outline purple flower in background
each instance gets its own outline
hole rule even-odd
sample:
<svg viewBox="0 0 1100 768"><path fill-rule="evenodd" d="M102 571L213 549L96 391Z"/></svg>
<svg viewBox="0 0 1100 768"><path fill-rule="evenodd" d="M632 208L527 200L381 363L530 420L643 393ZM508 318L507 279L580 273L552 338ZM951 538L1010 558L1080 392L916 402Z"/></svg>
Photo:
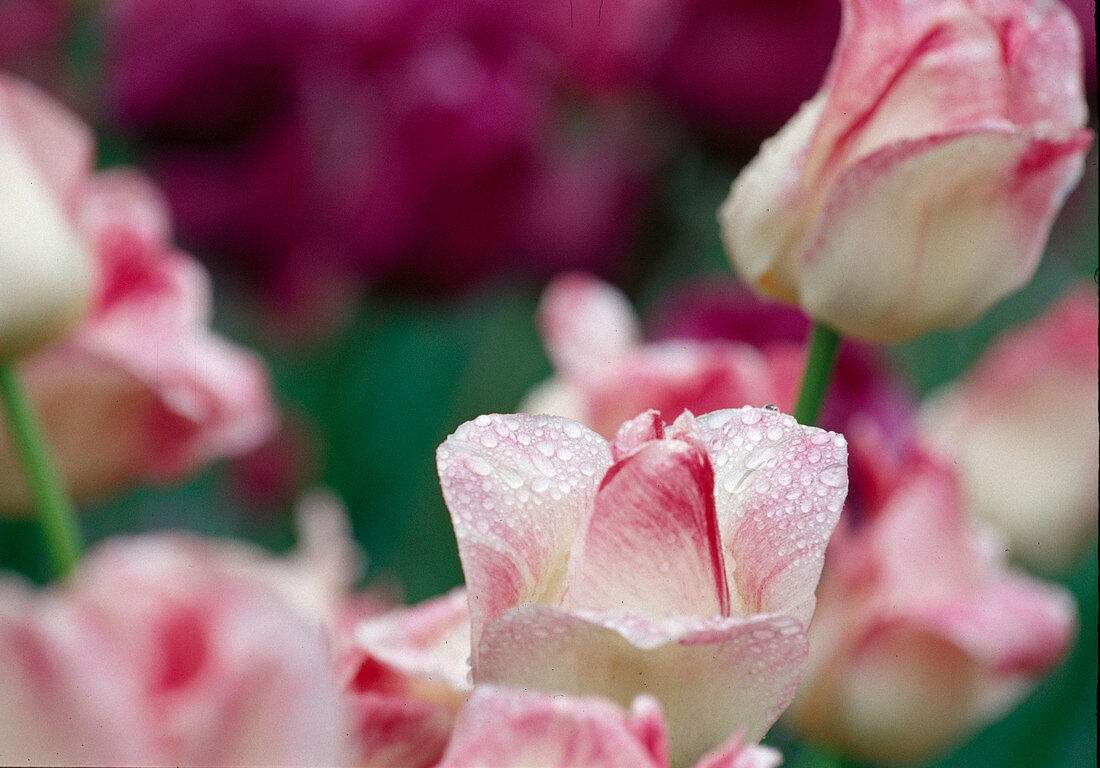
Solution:
<svg viewBox="0 0 1100 768"><path fill-rule="evenodd" d="M284 0L117 0L109 7L110 101L116 120L142 143L191 245L286 293L289 281L306 294L324 271L429 292L450 292L501 270L545 276L561 268L583 265L607 275L619 265L635 224L654 145L617 106L569 114L562 93L563 74L522 9L500 0L374 0L367 2Z"/></svg>
<svg viewBox="0 0 1100 768"><path fill-rule="evenodd" d="M827 67L839 31L840 5L834 0L607 0L567 4L551 0L534 3L531 13L556 52L586 91L605 97L628 92L661 102L695 131L725 146L751 147L780 128L817 89Z"/></svg>

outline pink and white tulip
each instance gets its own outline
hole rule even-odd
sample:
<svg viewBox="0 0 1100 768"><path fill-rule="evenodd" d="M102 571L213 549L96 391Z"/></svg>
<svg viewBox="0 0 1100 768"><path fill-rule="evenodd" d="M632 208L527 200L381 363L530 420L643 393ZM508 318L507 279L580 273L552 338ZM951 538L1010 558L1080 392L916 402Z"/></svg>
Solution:
<svg viewBox="0 0 1100 768"><path fill-rule="evenodd" d="M525 398L520 410L564 416L582 422L610 440L623 421L651 408L672 419L685 410L708 412L725 408L774 403L783 388L773 376L765 356L751 346L731 341L698 342L672 339L646 343L642 339L641 325L626 296L614 286L579 271L558 277L546 288L539 308L539 321L545 347L555 368L555 377L537 386Z"/></svg>
<svg viewBox="0 0 1100 768"><path fill-rule="evenodd" d="M63 192L73 231L92 256L99 275L90 313L68 339L24 358L20 373L40 414L70 491L79 498L99 496L136 483L177 479L213 458L242 453L258 445L272 431L276 420L266 369L258 357L218 336L210 328L212 304L209 276L190 256L174 249L166 206L158 191L137 171L121 170L91 174L91 146L86 129L47 97L29 88L0 80L0 124L7 105L17 104L20 115L35 116L22 122L20 137L29 143L50 141L48 180ZM0 434L0 510L25 508L29 499L10 443Z"/></svg>
<svg viewBox="0 0 1100 768"><path fill-rule="evenodd" d="M64 108L41 95L32 86L0 72L0 360L20 356L61 338L82 318L90 302L94 272L89 250L79 237L72 217L92 169L94 146L90 131Z"/></svg>
<svg viewBox="0 0 1100 768"><path fill-rule="evenodd" d="M1082 286L1068 293L1052 310L1038 320L998 341L959 382L926 405L922 414L924 438L958 466L968 511L999 529L1008 537L1014 559L1042 572L1065 572L1095 543L1097 520L1097 466L1100 461L1097 400L1098 332L1097 297L1093 286Z"/></svg>
<svg viewBox="0 0 1100 768"><path fill-rule="evenodd" d="M680 292L658 310L658 336L648 341L626 296L615 287L583 272L560 275L545 288L538 315L544 344L554 367L554 376L531 390L521 405L521 411L567 416L589 426L609 439L625 418L652 407L670 418L686 410L704 412L745 405L774 404L786 412L794 408L805 364L810 322L796 309L759 299L731 281L701 283ZM909 418L913 399L901 381L891 376L876 349L848 340L842 345L820 425L840 432L855 414L869 414L891 431Z"/></svg>
<svg viewBox="0 0 1100 768"><path fill-rule="evenodd" d="M351 647L340 664L352 710L355 740L361 754L357 764L373 768L424 768L437 764L449 739L455 716L469 693L470 622L466 594L460 589L409 608L398 608L363 621L354 628Z"/></svg>
<svg viewBox="0 0 1100 768"><path fill-rule="evenodd" d="M826 544L839 515L847 485L845 441L840 436L797 424L791 417L769 410L747 408L714 412L695 419L687 412L667 428L653 410L625 423L610 444L582 424L554 416L486 415L463 425L439 448L437 456L443 495L451 513L470 599L472 680L553 691L602 694L625 706L640 692L658 698L669 721L674 765L687 765L741 726L749 740L759 739L792 698L806 660L805 626L813 613L814 595Z"/></svg>
<svg viewBox="0 0 1100 768"><path fill-rule="evenodd" d="M345 715L326 634L271 579L253 550L226 545L215 546L179 533L106 542L88 556L62 586L39 592L10 577L0 580L0 651L5 661L0 673L0 760L3 764L70 765L341 765L351 756Z"/></svg>
<svg viewBox="0 0 1100 768"><path fill-rule="evenodd" d="M1043 250L1052 221L1083 170L1083 157L1091 141L1083 92L1081 34L1071 13L1056 0L845 0L841 37L823 87L737 178L719 215L726 250L742 278L764 295L800 305L808 314L846 334L878 341L902 341L933 330L964 326L1032 276Z"/></svg>
<svg viewBox="0 0 1100 768"><path fill-rule="evenodd" d="M858 430L849 433L855 453L869 453L861 461L874 465L877 456L888 458L879 468L879 496L840 525L831 543L818 594L819 604L810 631L810 664L803 687L784 717L803 737L826 742L856 759L889 765L926 761L943 752L1011 707L1060 660L1073 638L1076 618L1072 597L1063 589L1006 568L1002 543L967 518L957 479L949 467L910 447L893 458L874 435L860 435Z"/></svg>
<svg viewBox="0 0 1100 768"><path fill-rule="evenodd" d="M488 765L497 768L522 768L528 766L543 768L670 768L666 730L659 704L649 696L636 697L628 713L607 701L594 696L576 697L532 693L492 686L478 686L458 718L453 738L438 768L477 768ZM738 734L721 747L703 758L695 768L778 768L782 757L775 749L746 744Z"/></svg>

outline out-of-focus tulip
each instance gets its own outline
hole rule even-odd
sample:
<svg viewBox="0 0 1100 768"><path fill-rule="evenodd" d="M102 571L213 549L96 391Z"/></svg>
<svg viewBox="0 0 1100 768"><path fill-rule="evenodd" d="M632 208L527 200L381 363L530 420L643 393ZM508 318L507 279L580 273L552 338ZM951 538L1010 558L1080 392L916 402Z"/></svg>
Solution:
<svg viewBox="0 0 1100 768"><path fill-rule="evenodd" d="M770 410L743 408L693 417L687 412L668 428L653 410L624 424L611 444L580 423L552 416L486 415L463 425L439 447L437 458L443 494L451 513L469 595L473 681L528 686L541 690L606 695L626 707L639 692L656 696L668 716L674 765L685 766L742 726L748 739L759 739L788 702L801 676L806 652L804 629L813 611L815 587L828 537L839 515L847 484L845 441L840 436L797 424L791 417Z"/></svg>
<svg viewBox="0 0 1100 768"><path fill-rule="evenodd" d="M90 183L80 203L79 221L101 273L92 311L70 339L27 358L20 372L37 407L71 493L80 498L100 496L137 482L174 480L213 458L242 453L261 443L276 425L267 372L259 358L219 337L209 327L212 308L208 275L192 258L172 248L167 214L159 194L142 176L130 170L99 173ZM10 443L0 437L0 509L18 509L29 502Z"/></svg>
<svg viewBox="0 0 1100 768"><path fill-rule="evenodd" d="M166 191L185 238L261 282L276 281L281 295L293 305L295 292L308 294L319 272L357 276L370 283L437 292L449 292L505 270L541 276L580 265L608 273L619 263L633 227L651 152L635 121L624 119L621 108L584 108L585 130L573 130L561 94L561 76L525 8L497 0L456 3L446 0L370 3L234 0L117 0L108 7L108 34L113 61L108 80L113 110L122 126L148 145L154 172ZM306 270L287 265L309 262Z"/></svg>
<svg viewBox="0 0 1100 768"><path fill-rule="evenodd" d="M1080 32L1072 15L1060 3L1029 0L846 0L841 38L823 88L740 174L719 214L725 246L739 274L764 295L800 305L808 314L845 334L880 341L901 341L933 330L963 326L1031 277L1042 253L1053 217L1080 175L1091 134L1082 128L1088 114L1083 94Z"/></svg>
<svg viewBox="0 0 1100 768"><path fill-rule="evenodd" d="M351 701L355 740L361 753L358 764L373 768L424 768L437 764L449 739L454 720L469 691L470 621L465 591L460 589L410 608L399 608L367 619L354 627L350 648L340 665L346 680L345 689Z"/></svg>
<svg viewBox="0 0 1100 768"><path fill-rule="evenodd" d="M454 735L439 768L475 768L488 765L497 768L519 768L536 765L540 768L669 768L669 759L665 725L658 702L647 696L636 697L628 713L599 697L552 696L490 686L479 686L459 716ZM726 744L703 758L695 768L778 768L782 757L775 749L747 744L736 734Z"/></svg>
<svg viewBox="0 0 1100 768"><path fill-rule="evenodd" d="M91 174L94 148L90 132L78 119L22 81L0 73L0 358L13 358L47 345L69 332L87 310L92 291L93 269L88 250L76 232L75 212Z"/></svg>
<svg viewBox="0 0 1100 768"><path fill-rule="evenodd" d="M960 381L927 405L922 414L924 438L958 466L968 511L1006 533L1014 557L1031 568L1048 573L1064 572L1095 544L1097 521L1097 468L1100 457L1097 402L1098 330L1097 296L1093 286L1083 286L1067 294L1055 308L1034 323L999 340Z"/></svg>
<svg viewBox="0 0 1100 768"><path fill-rule="evenodd" d="M845 515L830 545L810 634L810 663L806 678L785 718L802 736L826 742L857 759L888 765L927 761L1012 707L1060 659L1074 636L1075 615L1072 599L1066 591L1005 568L1003 544L967 519L956 476L949 468L911 447L890 461L878 439L850 431L854 456L864 452L862 463L880 463L880 494L857 516Z"/></svg>
<svg viewBox="0 0 1100 768"><path fill-rule="evenodd" d="M250 567L259 560L251 550L209 544L184 535L159 535L107 542L87 557L63 586L39 592L9 578L0 583L0 650L5 661L0 674L0 762L7 764L64 765L341 765L350 757L346 719L325 633L286 598L264 568Z"/></svg>
<svg viewBox="0 0 1100 768"><path fill-rule="evenodd" d="M555 368L555 377L537 386L526 398L520 410L570 417L583 423L609 440L624 421L645 410L654 409L670 420L686 410L700 413L746 405L759 407L776 402L777 386L764 356L750 345L724 341L705 343L676 340L648 343L642 341L640 324L628 301L618 289L589 275L578 273L557 277L545 290L538 314L544 343Z"/></svg>
<svg viewBox="0 0 1100 768"><path fill-rule="evenodd" d="M737 406L774 404L786 412L794 408L805 363L805 344L811 326L798 310L761 300L732 283L695 285L669 300L657 313L658 340L643 342L639 321L625 296L614 287L580 272L557 277L545 290L538 314L543 338L556 375L531 391L520 406L522 411L566 416L582 422L609 439L627 415L653 408L670 418L686 410L701 412ZM885 365L869 347L850 341L843 344L820 425L841 432L854 413L869 414L890 432L909 417L913 400L901 382L890 376Z"/></svg>
<svg viewBox="0 0 1100 768"><path fill-rule="evenodd" d="M0 195L14 197L0 218L0 355L42 341L47 329L52 333L75 320L90 298L90 312L68 338L22 359L20 373L37 408L69 488L78 498L102 495L137 482L174 479L217 457L242 453L258 445L276 425L266 369L256 356L222 339L209 328L212 311L208 274L190 257L171 246L171 224L161 195L140 173L124 169L91 174L92 144L88 129L55 102L27 84L0 78L0 156L15 158L12 174L5 173ZM28 495L12 446L0 423L0 511L27 506ZM93 267L83 264L85 250L98 275L94 287L89 282ZM18 174L33 165L41 170L33 179ZM40 203L51 216L32 217Z"/></svg>

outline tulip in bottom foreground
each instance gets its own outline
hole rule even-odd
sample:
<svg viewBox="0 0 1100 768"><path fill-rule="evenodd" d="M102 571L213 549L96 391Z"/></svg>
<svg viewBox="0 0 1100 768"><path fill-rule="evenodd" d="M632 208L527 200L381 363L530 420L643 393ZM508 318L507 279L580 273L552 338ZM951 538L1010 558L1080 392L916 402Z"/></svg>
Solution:
<svg viewBox="0 0 1100 768"><path fill-rule="evenodd" d="M592 696L576 697L535 694L488 686L479 686L457 719L454 735L438 768L612 768L668 768L669 762L666 729L659 705L647 695L634 700L628 713L607 701ZM746 744L737 733L718 749L703 757L694 768L778 768L782 758L775 749Z"/></svg>
<svg viewBox="0 0 1100 768"><path fill-rule="evenodd" d="M611 444L581 424L561 418L523 415L483 416L460 427L437 451L443 494L453 519L469 595L473 680L553 691L602 694L626 707L641 692L658 698L668 719L674 765L686 766L741 727L749 740L759 739L790 701L803 673L807 652L805 635L826 543L839 514L847 486L845 441L840 436L797 424L791 417L770 410L746 408L693 417L687 412L667 428L652 410L624 424Z"/></svg>

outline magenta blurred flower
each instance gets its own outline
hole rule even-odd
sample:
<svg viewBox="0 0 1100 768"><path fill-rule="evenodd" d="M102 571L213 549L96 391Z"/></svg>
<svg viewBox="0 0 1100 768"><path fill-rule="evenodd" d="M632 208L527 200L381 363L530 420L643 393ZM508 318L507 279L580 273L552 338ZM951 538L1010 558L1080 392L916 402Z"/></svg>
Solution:
<svg viewBox="0 0 1100 768"><path fill-rule="evenodd" d="M582 422L609 438L623 420L642 410L656 409L669 419L686 409L697 413L737 406L775 404L784 412L794 408L803 369L810 322L797 310L758 299L731 282L694 285L669 298L657 311L657 341L643 341L639 322L625 296L615 288L588 275L578 273L559 276L546 287L538 314L543 340L556 375L531 391L520 408L526 412L559 414ZM890 432L911 415L912 398L870 347L845 342L820 424L841 431L855 413L870 414Z"/></svg>
<svg viewBox="0 0 1100 768"><path fill-rule="evenodd" d="M838 33L840 10L835 0L796 0L780 3L763 0L609 0L568 4L545 0L529 7L546 40L579 85L598 99L634 98L658 102L706 136L728 146L752 146L781 127L816 90L824 73Z"/></svg>
<svg viewBox="0 0 1100 768"><path fill-rule="evenodd" d="M0 4L0 69L16 72L37 82L56 80L60 74L59 63L65 59L60 54L74 9L74 4L65 0L6 0Z"/></svg>
<svg viewBox="0 0 1100 768"><path fill-rule="evenodd" d="M1053 219L1080 175L1092 134L1082 128L1088 116L1082 86L1080 33L1072 15L1057 2L1029 0L846 0L844 27L828 77L819 92L737 178L720 214L724 244L739 274L760 293L794 304L842 333L880 341L898 341L968 323L1030 278L1039 262Z"/></svg>
<svg viewBox="0 0 1100 768"><path fill-rule="evenodd" d="M453 738L438 768L522 768L529 765L544 768L670 768L665 722L658 703L648 696L637 696L628 712L598 697L554 696L481 685L473 693L458 718ZM747 744L736 734L723 746L702 758L695 768L778 768L782 756L772 748Z"/></svg>
<svg viewBox="0 0 1100 768"><path fill-rule="evenodd" d="M138 482L176 479L214 458L241 453L259 444L275 426L275 414L265 367L256 356L224 340L210 329L211 301L209 279L198 263L172 246L169 219L159 192L137 171L119 170L91 174L92 149L88 132L77 120L37 91L4 80L0 117L9 113L36 118L19 120L17 137L40 145L44 186L54 190L74 232L90 254L98 273L90 313L69 337L21 360L21 373L39 412L71 491L80 498L105 494ZM20 508L28 503L26 488L5 430L0 430L0 509Z"/></svg>
<svg viewBox="0 0 1100 768"><path fill-rule="evenodd" d="M274 566L284 573L273 581L267 559L249 548L204 542L180 533L108 541L86 557L63 586L39 592L9 577L0 582L0 651L5 661L0 673L0 762L7 764L64 765L341 765L350 758L345 715L325 635L310 615L286 595L288 565Z"/></svg>
<svg viewBox="0 0 1100 768"><path fill-rule="evenodd" d="M1072 640L1076 621L1072 597L1063 589L1006 569L1002 543L966 518L964 502L954 472L912 445L892 452L871 424L848 432L854 455L864 465L875 465L879 481L877 498L864 496L870 502L860 517L846 514L831 541L818 595L819 602L810 631L810 664L806 679L785 718L803 736L828 743L857 759L889 765L928 761L1008 709L1060 660Z"/></svg>
<svg viewBox="0 0 1100 768"><path fill-rule="evenodd" d="M353 736L360 753L357 764L370 768L426 768L437 764L449 739L456 714L469 694L470 619L465 590L458 589L410 608L399 608L368 618L354 626L349 647L340 664L354 724Z"/></svg>
<svg viewBox="0 0 1100 768"><path fill-rule="evenodd" d="M585 265L606 273L618 263L633 228L648 152L639 146L639 128L615 116L590 111L587 129L574 131L559 92L561 77L521 7L496 0L383 0L365 3L235 0L115 0L108 13L113 62L110 90L117 120L145 144L186 236L218 259L233 260L264 280L309 272L286 269L286 262L307 261L321 269L434 291L454 290L500 270L545 275L564 267Z"/></svg>
<svg viewBox="0 0 1100 768"><path fill-rule="evenodd" d="M964 377L922 408L922 436L958 467L968 512L1001 530L1008 537L1013 557L1032 568L1047 573L1064 573L1095 545L1097 521L1097 467L1100 460L1097 401L1098 331L1097 295L1094 285L1082 285L1067 293L1053 308L1034 322L999 339Z"/></svg>
<svg viewBox="0 0 1100 768"><path fill-rule="evenodd" d="M743 726L747 739L759 739L787 704L802 674L806 651L804 629L813 611L815 589L828 537L840 513L847 484L845 442L840 436L797 424L790 416L748 407L693 417L687 412L667 428L654 410L625 423L610 444L582 424L561 418L523 415L483 416L461 426L437 451L442 492L452 517L469 594L473 680L564 692L602 694L626 706L643 691L659 699L668 719L674 764L684 766Z"/></svg>

